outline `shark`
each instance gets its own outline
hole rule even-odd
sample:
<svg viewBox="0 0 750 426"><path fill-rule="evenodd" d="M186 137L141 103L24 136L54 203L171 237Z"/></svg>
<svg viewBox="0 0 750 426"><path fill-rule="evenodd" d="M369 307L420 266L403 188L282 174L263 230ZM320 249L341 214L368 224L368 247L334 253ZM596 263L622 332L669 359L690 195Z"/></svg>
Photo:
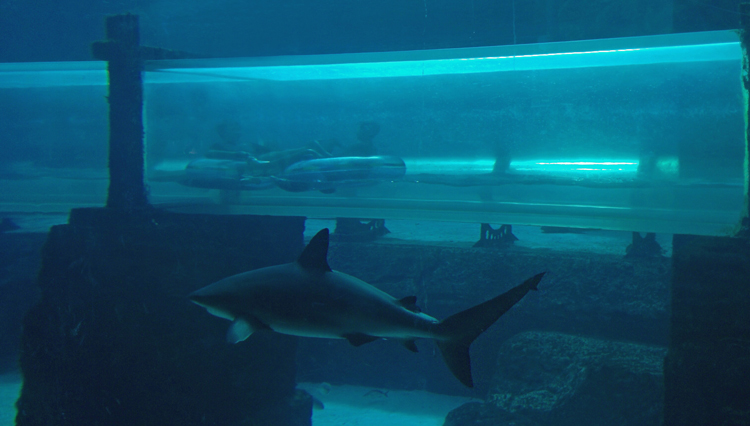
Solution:
<svg viewBox="0 0 750 426"><path fill-rule="evenodd" d="M281 173L271 177L276 185L287 192L300 192L316 190L328 194L335 192L338 187L354 187L374 185L380 182L399 180L405 176L406 166L402 158L394 156L373 156L369 157L340 157L322 158L300 161L289 166Z"/></svg>
<svg viewBox="0 0 750 426"><path fill-rule="evenodd" d="M482 303L448 317L441 321L424 313L417 307L415 295L399 299L353 276L332 270L328 264L329 230L325 227L312 238L296 261L289 263L252 270L225 278L189 294L189 300L207 309L210 314L232 321L226 338L231 344L244 341L255 332L267 330L295 336L344 339L356 347L380 339L397 340L411 352L419 352L414 340L423 338L435 341L449 370L464 386L473 387L469 350L470 344L530 291L536 289L545 272L537 274L504 293Z"/></svg>

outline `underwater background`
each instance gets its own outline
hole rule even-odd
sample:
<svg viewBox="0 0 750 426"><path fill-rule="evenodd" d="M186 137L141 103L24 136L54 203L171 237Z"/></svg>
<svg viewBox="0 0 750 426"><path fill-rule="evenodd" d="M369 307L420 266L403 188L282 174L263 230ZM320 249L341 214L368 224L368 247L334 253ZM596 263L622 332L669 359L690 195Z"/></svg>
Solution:
<svg viewBox="0 0 750 426"><path fill-rule="evenodd" d="M747 191L745 124L739 45L730 31L740 27L739 0L411 0L407 1L93 0L0 0L0 365L0 424L421 425L626 425L749 424L748 358L750 349L748 244L732 237ZM497 296L535 274L547 272L537 292L531 292L470 346L474 388L465 388L446 367L436 344L420 338L416 355L391 338L357 347L344 339L319 339L258 332L234 346L224 341L229 323L188 302L187 294L236 273L294 261L313 236L324 227L332 231L327 263L334 269L358 278L399 299L416 295L418 309L440 320ZM173 63L146 70L144 122L147 192L156 209L130 213L106 207L110 124L104 65L69 65L93 60L92 43L105 40L105 17L124 12L139 16L140 44L207 58L255 58L188 64L194 74L158 74ZM502 81L462 68L426 76L423 69L388 69L392 62L463 59L460 54L436 49L490 48L493 56L519 45L527 57L579 50L629 50L627 42L670 51L618 66L554 65L514 70ZM552 157L565 164L572 159L613 158L631 169L577 169L578 174L526 166ZM518 223L485 223L493 202L507 207ZM287 55L341 55L310 58L308 75L285 63ZM366 71L328 68L339 61L377 65ZM336 158L384 157L373 164L335 163ZM333 158L333 173L305 162ZM255 157L239 166L232 153L247 151ZM354 73L355 77L325 77L326 72ZM268 65L270 78L253 70ZM331 183L314 180L320 171Z"/></svg>
<svg viewBox="0 0 750 426"><path fill-rule="evenodd" d="M113 1L65 1L52 4L39 1L5 0L0 5L0 36L4 42L0 54L2 62L37 61L90 60L90 42L103 39L102 18L109 14L131 12L141 16L141 39L143 44L219 57L313 54L426 49L520 44L635 36L738 28L737 0L721 0L595 1L561 0L498 1L482 0L458 1L445 0L419 1L290 1L264 2L233 0L206 2L153 0Z"/></svg>

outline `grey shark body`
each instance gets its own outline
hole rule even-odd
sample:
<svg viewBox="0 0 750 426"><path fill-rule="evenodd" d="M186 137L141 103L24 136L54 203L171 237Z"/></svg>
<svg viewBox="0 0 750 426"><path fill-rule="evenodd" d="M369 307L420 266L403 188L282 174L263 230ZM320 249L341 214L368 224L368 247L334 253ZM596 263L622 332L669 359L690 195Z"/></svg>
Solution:
<svg viewBox="0 0 750 426"><path fill-rule="evenodd" d="M352 344L357 346L382 338L399 340L407 349L416 352L415 338L428 338L436 341L450 370L466 386L473 386L470 369L469 346L472 341L526 294L530 290L535 290L544 273L538 274L502 295L441 321L423 313L416 305L416 297L396 298L352 276L331 270L327 262L329 234L327 229L322 229L310 242L297 261L238 274L216 282L189 295L191 301L206 308L212 314L232 321L227 337L229 341L234 343L244 340L257 330L269 330L299 336L346 339Z"/></svg>

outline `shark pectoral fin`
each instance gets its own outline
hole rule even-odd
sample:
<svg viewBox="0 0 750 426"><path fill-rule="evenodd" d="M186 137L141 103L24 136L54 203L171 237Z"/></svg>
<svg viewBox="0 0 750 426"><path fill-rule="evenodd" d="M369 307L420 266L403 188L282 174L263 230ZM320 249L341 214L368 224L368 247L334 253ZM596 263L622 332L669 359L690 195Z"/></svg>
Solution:
<svg viewBox="0 0 750 426"><path fill-rule="evenodd" d="M250 320L239 317L233 321L228 330L227 335L227 341L234 344L247 339L253 332L264 328L268 328L258 321L256 320Z"/></svg>
<svg viewBox="0 0 750 426"><path fill-rule="evenodd" d="M319 399L314 396L311 396L312 400L313 409L321 410L325 408L324 403Z"/></svg>
<svg viewBox="0 0 750 426"><path fill-rule="evenodd" d="M412 352L417 353L418 349L415 343L415 339L400 339L401 344L407 349Z"/></svg>
<svg viewBox="0 0 750 426"><path fill-rule="evenodd" d="M380 337L372 336L362 333L352 333L346 334L341 336L346 339L352 345L356 347L360 346L367 343L380 339Z"/></svg>
<svg viewBox="0 0 750 426"><path fill-rule="evenodd" d="M241 318L238 318L233 321L228 330L227 335L227 341L234 344L247 339L253 332L253 328L249 322Z"/></svg>
<svg viewBox="0 0 750 426"><path fill-rule="evenodd" d="M416 305L417 300L417 296L407 296L397 301L397 304L406 309L412 312L418 313L422 312L420 308Z"/></svg>

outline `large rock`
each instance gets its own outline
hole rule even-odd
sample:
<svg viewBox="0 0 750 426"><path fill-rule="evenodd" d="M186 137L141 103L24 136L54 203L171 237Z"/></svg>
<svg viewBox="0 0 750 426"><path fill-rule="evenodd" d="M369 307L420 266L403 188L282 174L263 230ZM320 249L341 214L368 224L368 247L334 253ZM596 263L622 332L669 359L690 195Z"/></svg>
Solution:
<svg viewBox="0 0 750 426"><path fill-rule="evenodd" d="M37 300L39 293L38 287L34 284L39 267L41 248L46 238L46 234L40 233L0 233L0 372L17 370L19 345L22 328L21 325L24 314Z"/></svg>
<svg viewBox="0 0 750 426"><path fill-rule="evenodd" d="M734 238L675 236L674 266L674 278L672 290L672 314L669 352L665 361L665 426L719 425L736 426L750 424L750 311L750 245L746 239Z"/></svg>
<svg viewBox="0 0 750 426"><path fill-rule="evenodd" d="M662 365L667 348L639 344L595 339L557 333L528 332L517 335L504 344L497 359L498 363L492 386L485 403L462 406L448 415L445 426L494 424L541 425L623 425L644 426L661 424L663 389Z"/></svg>
<svg viewBox="0 0 750 426"><path fill-rule="evenodd" d="M297 338L269 333L258 333L242 344L230 345L224 341L228 322L210 315L187 300L187 293L231 274L294 259L302 249L304 218L232 217L172 214L157 211L126 215L104 209L82 209L72 211L69 224L53 227L43 250L39 282L42 298L25 316L20 361L24 381L16 418L18 426L55 425L271 425L298 426L310 424L311 401L295 392L295 355Z"/></svg>

